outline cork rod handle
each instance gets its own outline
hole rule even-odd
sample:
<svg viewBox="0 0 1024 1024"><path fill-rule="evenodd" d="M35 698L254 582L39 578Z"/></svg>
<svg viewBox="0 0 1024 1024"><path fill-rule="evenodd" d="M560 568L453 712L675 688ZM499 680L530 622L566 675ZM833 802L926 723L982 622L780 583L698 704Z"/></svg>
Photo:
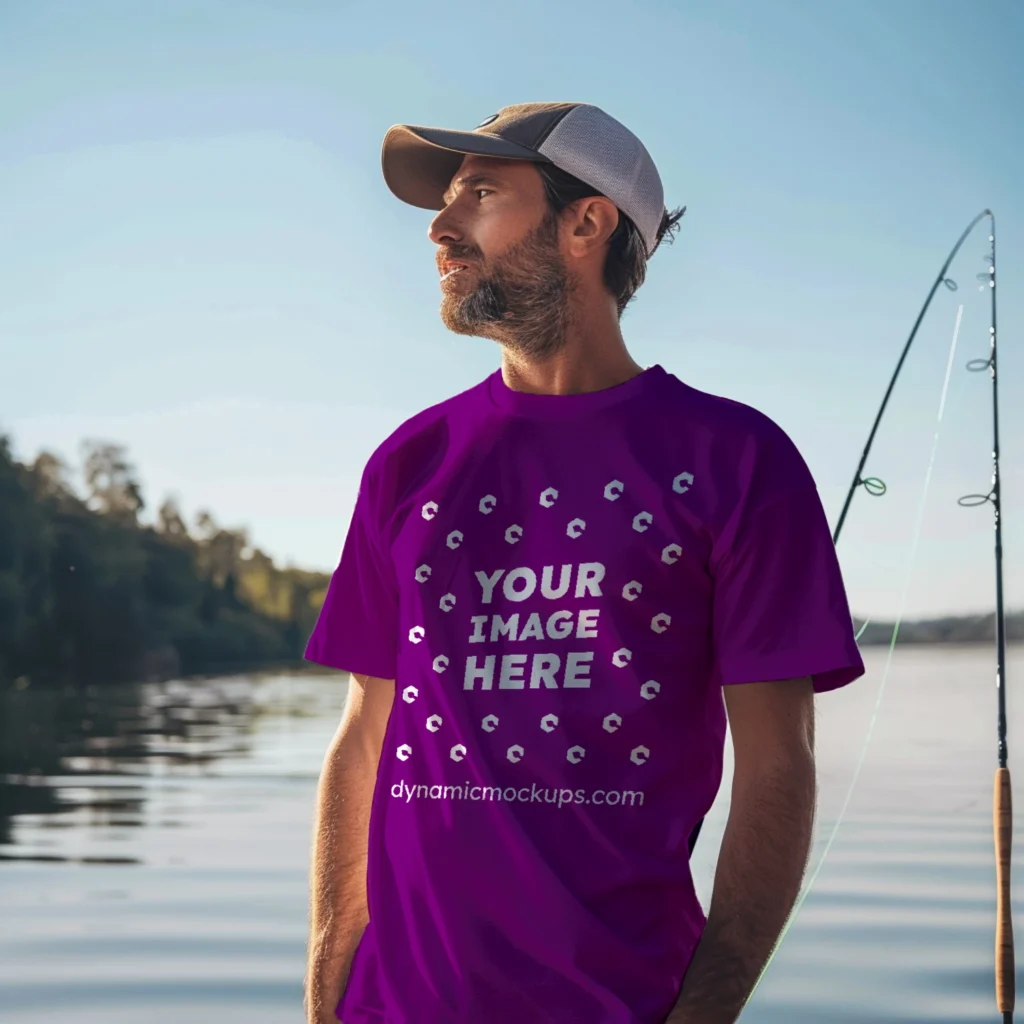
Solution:
<svg viewBox="0 0 1024 1024"><path fill-rule="evenodd" d="M1009 769L1000 767L996 771L994 782L994 832L996 859L997 911L995 946L995 975L997 1008L1003 1014L1013 1014L1015 998L1015 966L1010 893L1012 827L1012 805Z"/></svg>

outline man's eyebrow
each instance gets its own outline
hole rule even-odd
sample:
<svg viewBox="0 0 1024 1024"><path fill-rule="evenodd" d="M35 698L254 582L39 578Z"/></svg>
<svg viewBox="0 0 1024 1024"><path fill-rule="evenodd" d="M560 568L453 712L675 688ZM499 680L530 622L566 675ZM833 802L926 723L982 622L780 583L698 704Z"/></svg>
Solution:
<svg viewBox="0 0 1024 1024"><path fill-rule="evenodd" d="M460 186L464 189L476 187L482 184L491 185L499 184L498 179L491 174L481 173L462 177L455 180L442 196L442 198L446 205L453 201L457 190L455 186Z"/></svg>

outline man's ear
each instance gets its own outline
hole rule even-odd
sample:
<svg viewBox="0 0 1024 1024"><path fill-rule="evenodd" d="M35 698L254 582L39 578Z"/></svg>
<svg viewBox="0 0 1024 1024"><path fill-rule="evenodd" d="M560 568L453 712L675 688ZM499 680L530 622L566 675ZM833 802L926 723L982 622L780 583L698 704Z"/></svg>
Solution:
<svg viewBox="0 0 1024 1024"><path fill-rule="evenodd" d="M578 200L567 207L565 213L568 217L569 249L571 254L577 256L585 256L597 249L602 249L608 242L618 226L620 214L616 206L604 196L595 196Z"/></svg>

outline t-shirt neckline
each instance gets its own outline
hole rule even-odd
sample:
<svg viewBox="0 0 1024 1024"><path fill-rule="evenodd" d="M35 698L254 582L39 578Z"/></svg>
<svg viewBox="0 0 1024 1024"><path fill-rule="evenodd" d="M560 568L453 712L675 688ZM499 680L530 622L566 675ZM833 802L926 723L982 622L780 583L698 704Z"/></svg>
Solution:
<svg viewBox="0 0 1024 1024"><path fill-rule="evenodd" d="M612 387L595 391L563 395L543 394L515 391L505 383L500 368L488 378L487 388L490 399L497 408L510 415L540 418L573 418L604 410L648 392L665 377L666 373L659 364L653 364L626 381Z"/></svg>

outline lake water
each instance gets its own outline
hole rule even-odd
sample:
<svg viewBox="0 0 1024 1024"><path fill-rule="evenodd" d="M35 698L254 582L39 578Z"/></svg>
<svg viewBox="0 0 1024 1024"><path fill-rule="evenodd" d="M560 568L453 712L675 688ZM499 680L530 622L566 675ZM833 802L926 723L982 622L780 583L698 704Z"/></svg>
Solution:
<svg viewBox="0 0 1024 1024"><path fill-rule="evenodd" d="M308 854L317 774L346 697L343 675L259 676L120 688L65 695L23 691L0 696L0 1020L7 1024L73 1020L78 1024L299 1024L306 935ZM993 979L995 896L991 808L996 732L994 652L987 648L906 647L896 651L854 795L818 876L743 1018L744 1024L816 1024L996 1022ZM851 783L876 702L888 652L869 648L867 677L818 701L819 821L810 871L815 870ZM729 772L693 857L698 889L706 907L729 796ZM1024 648L1012 647L1008 666L1010 767L1020 775L1024 697ZM1020 847L1014 850L1015 877L1024 881ZM1014 900L1018 934L1024 935L1021 899Z"/></svg>

